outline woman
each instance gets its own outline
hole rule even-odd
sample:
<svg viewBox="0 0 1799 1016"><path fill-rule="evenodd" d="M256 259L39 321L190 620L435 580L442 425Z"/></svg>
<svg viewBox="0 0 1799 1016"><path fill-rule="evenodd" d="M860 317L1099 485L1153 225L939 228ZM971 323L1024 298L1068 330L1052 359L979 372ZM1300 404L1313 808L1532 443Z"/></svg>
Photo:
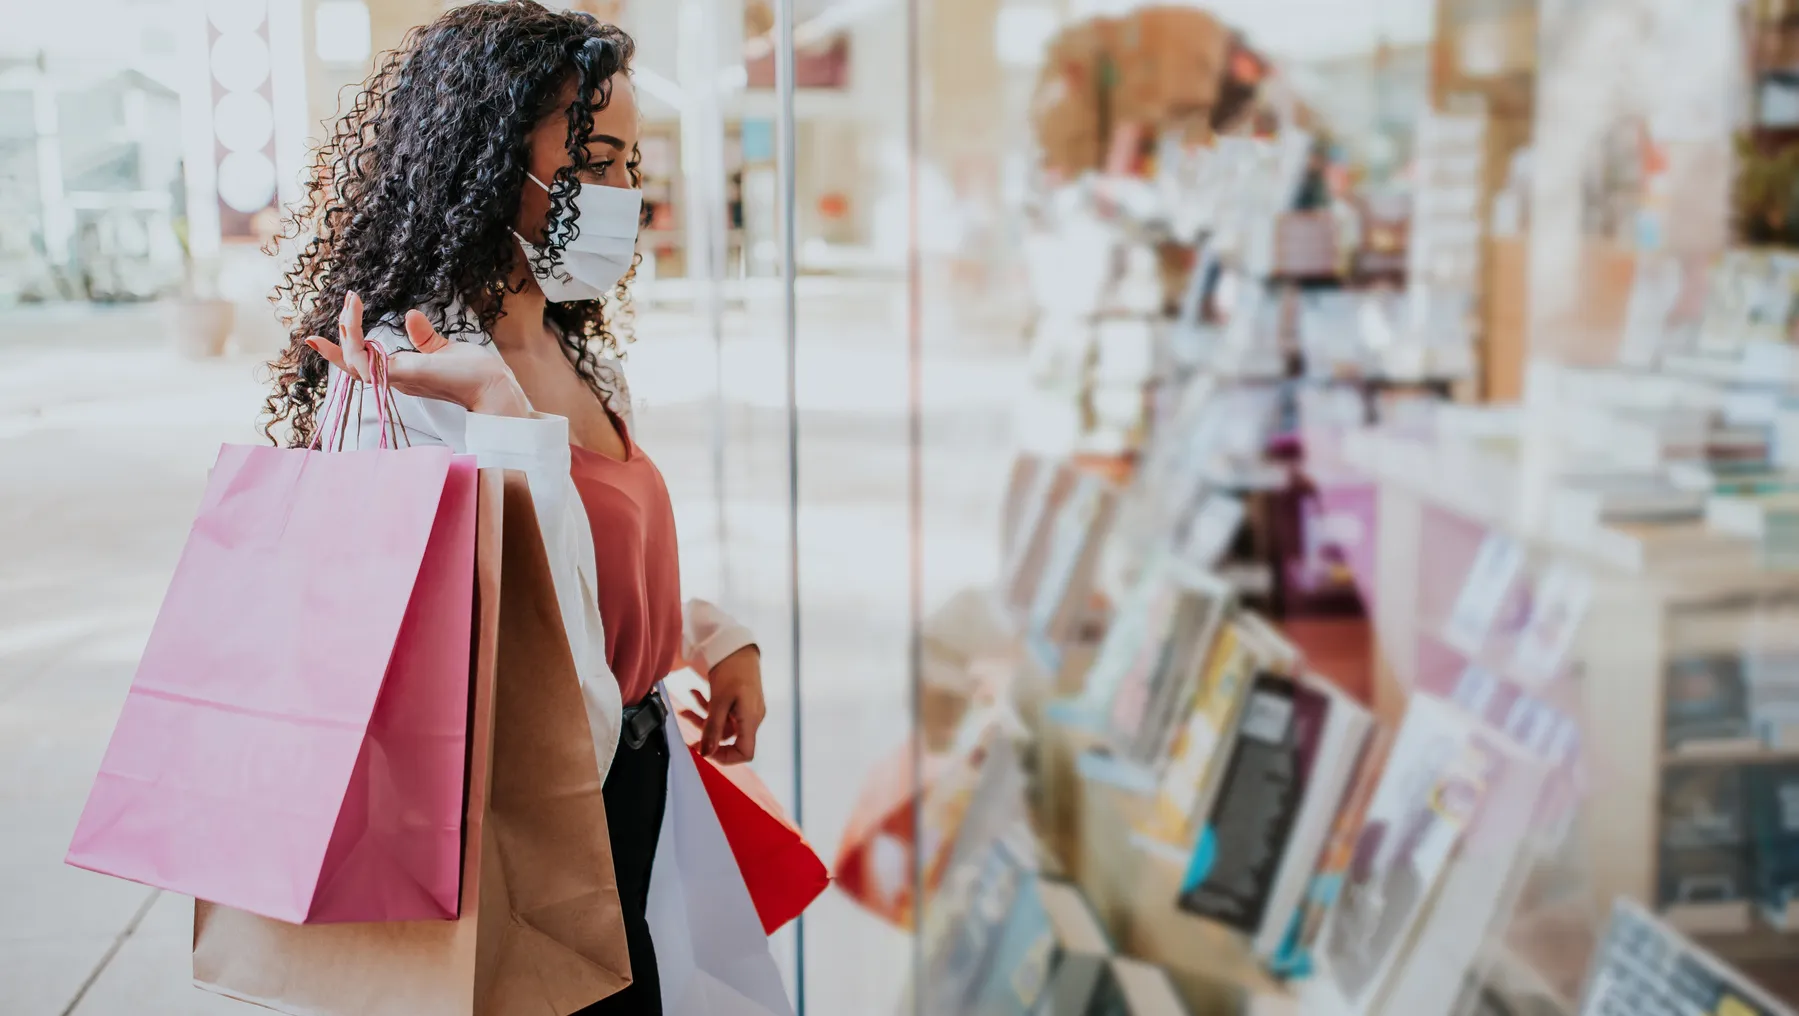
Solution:
<svg viewBox="0 0 1799 1016"><path fill-rule="evenodd" d="M311 232L277 294L290 313L293 342L276 364L266 433L283 426L292 445L310 442L330 386L370 378L370 338L395 351L387 365L401 428L411 444L442 443L528 475L599 758L634 978L629 988L585 1013L660 1013L660 990L645 912L651 862L663 816L668 760L656 683L684 660L710 677L701 751L725 764L750 760L764 710L758 655L747 633L701 600L682 605L672 509L661 475L633 438L629 397L618 368L619 344L607 321L607 306L622 306L642 208L635 163L639 114L629 72L634 43L622 32L583 13L550 11L529 0L462 5L415 32L383 61L323 149L294 229ZM370 399L362 421L347 421L351 441L373 447L381 431Z"/></svg>

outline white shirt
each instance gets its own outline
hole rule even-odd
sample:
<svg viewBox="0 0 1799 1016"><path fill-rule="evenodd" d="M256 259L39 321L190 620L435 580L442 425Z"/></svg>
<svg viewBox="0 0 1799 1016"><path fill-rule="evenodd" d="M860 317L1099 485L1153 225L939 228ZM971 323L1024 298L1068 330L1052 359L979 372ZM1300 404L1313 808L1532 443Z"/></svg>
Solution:
<svg viewBox="0 0 1799 1016"><path fill-rule="evenodd" d="M607 774L618 746L622 721L622 700L619 685L607 662L603 625L595 594L597 565L589 519L572 479L569 428L566 418L541 414L526 419L475 414L453 403L394 393L400 446L447 446L455 452L475 455L480 468L517 469L526 475L549 561L559 607L580 681L602 781ZM751 633L709 602L692 598L684 604L683 659L703 673L730 655L755 642ZM372 393L352 415L342 446L363 449L379 447L382 427ZM608 362L600 374L610 408L633 430L628 390L616 362ZM368 332L390 350L412 348L402 328L384 324ZM333 390L343 383L341 372L332 367L328 386ZM499 357L491 343L476 346Z"/></svg>

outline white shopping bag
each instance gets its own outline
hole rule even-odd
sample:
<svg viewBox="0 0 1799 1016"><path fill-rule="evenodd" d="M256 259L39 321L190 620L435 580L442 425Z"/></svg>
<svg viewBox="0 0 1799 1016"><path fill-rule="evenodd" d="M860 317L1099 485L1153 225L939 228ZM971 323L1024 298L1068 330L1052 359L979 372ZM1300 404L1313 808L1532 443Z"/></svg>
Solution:
<svg viewBox="0 0 1799 1016"><path fill-rule="evenodd" d="M667 798L648 894L647 918L655 948L664 1016L792 1016L793 1011L758 914L692 756L673 720L663 725L670 752Z"/></svg>

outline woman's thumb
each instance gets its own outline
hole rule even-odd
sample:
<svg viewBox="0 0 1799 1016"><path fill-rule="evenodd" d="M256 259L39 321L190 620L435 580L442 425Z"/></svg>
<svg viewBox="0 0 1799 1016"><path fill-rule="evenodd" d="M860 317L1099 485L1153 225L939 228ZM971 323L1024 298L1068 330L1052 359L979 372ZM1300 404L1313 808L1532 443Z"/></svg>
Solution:
<svg viewBox="0 0 1799 1016"><path fill-rule="evenodd" d="M405 327L409 338L414 348L422 353L433 353L447 345L447 340L434 329L428 317L418 310L414 309L407 312L405 316Z"/></svg>

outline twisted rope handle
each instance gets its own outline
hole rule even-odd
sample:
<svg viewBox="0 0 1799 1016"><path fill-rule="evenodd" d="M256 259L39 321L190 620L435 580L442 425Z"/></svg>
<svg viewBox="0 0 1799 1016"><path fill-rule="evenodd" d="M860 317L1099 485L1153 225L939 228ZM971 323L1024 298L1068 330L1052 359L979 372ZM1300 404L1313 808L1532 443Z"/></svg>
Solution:
<svg viewBox="0 0 1799 1016"><path fill-rule="evenodd" d="M360 409L365 389L372 388L377 405L377 418L381 430L378 449L385 450L398 446L399 436L403 429L388 377L388 364L391 354L379 340L369 339L364 343L372 353L370 360L370 380L365 383L344 372L344 382L332 390L322 415L322 424L315 429L307 450L331 447L333 437L338 451L342 451L351 413L350 395L353 388L356 396L358 434L362 415ZM410 446L409 434L405 441Z"/></svg>

